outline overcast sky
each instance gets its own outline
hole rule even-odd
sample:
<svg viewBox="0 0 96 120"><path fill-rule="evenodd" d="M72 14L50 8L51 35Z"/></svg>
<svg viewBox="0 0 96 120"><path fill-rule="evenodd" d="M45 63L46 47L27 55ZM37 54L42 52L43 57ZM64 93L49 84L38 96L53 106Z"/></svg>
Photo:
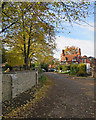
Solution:
<svg viewBox="0 0 96 120"><path fill-rule="evenodd" d="M65 24L66 23L62 24L65 26L64 33L60 32L61 33L56 33L56 40L57 46L57 50L54 55L54 57L60 59L61 53L63 48L64 50L65 46L73 46L73 45L77 47L81 48L81 55L94 56L94 16L93 14L89 14L91 15L85 19L87 20L84 20L89 24L83 23L79 23L82 25L79 25L75 23L73 23L73 27L71 26L67 23ZM92 10L91 8L92 12L95 10L94 9L94 5Z"/></svg>

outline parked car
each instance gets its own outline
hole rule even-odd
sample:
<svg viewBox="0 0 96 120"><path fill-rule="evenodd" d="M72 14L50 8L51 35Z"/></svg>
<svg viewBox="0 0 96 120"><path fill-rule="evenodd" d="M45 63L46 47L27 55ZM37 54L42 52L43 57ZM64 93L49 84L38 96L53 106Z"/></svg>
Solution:
<svg viewBox="0 0 96 120"><path fill-rule="evenodd" d="M55 69L54 72L59 72L59 70Z"/></svg>
<svg viewBox="0 0 96 120"><path fill-rule="evenodd" d="M56 70L53 68L49 69L48 68L48 72L54 72Z"/></svg>
<svg viewBox="0 0 96 120"><path fill-rule="evenodd" d="M46 70L42 68L42 71L45 72L46 72Z"/></svg>

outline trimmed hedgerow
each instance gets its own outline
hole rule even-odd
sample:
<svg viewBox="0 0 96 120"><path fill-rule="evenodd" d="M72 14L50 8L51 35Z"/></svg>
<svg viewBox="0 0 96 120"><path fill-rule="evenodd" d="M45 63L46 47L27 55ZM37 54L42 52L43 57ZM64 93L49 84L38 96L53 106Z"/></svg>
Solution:
<svg viewBox="0 0 96 120"><path fill-rule="evenodd" d="M70 70L70 65L62 65L62 71L65 71Z"/></svg>
<svg viewBox="0 0 96 120"><path fill-rule="evenodd" d="M70 68L70 75L77 75L78 71L78 64L74 64L76 65L71 65Z"/></svg>
<svg viewBox="0 0 96 120"><path fill-rule="evenodd" d="M62 70L62 65L59 65L58 68L58 70Z"/></svg>
<svg viewBox="0 0 96 120"><path fill-rule="evenodd" d="M80 64L71 65L70 70L70 75L85 76L87 75L86 70L86 64L82 63Z"/></svg>
<svg viewBox="0 0 96 120"><path fill-rule="evenodd" d="M46 83L47 79L47 78L44 74L40 76L42 77L39 78L39 83L44 84Z"/></svg>
<svg viewBox="0 0 96 120"><path fill-rule="evenodd" d="M86 70L86 64L85 64L82 63L78 65L78 69L77 76L86 76L87 75Z"/></svg>

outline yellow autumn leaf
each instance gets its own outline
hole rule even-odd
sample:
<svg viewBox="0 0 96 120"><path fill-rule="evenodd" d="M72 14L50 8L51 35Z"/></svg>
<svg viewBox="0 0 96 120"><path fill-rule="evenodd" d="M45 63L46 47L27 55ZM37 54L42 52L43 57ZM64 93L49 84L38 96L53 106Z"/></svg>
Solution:
<svg viewBox="0 0 96 120"><path fill-rule="evenodd" d="M83 16L85 18L86 18L84 14Z"/></svg>
<svg viewBox="0 0 96 120"><path fill-rule="evenodd" d="M40 2L37 3L40 4Z"/></svg>
<svg viewBox="0 0 96 120"><path fill-rule="evenodd" d="M33 13L30 14L33 15Z"/></svg>

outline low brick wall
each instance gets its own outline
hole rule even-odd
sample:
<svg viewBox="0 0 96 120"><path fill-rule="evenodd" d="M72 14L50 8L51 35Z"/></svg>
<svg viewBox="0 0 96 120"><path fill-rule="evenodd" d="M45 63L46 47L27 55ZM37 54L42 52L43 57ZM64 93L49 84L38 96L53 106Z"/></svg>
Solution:
<svg viewBox="0 0 96 120"><path fill-rule="evenodd" d="M2 103L2 74L0 72L0 103ZM0 104L0 108L1 110L1 106Z"/></svg>
<svg viewBox="0 0 96 120"><path fill-rule="evenodd" d="M2 78L2 101L8 100L12 98L12 77L11 76L6 74L7 75L3 75Z"/></svg>
<svg viewBox="0 0 96 120"><path fill-rule="evenodd" d="M31 87L36 85L37 83L38 85L38 72L36 71L26 71L22 72L17 72L14 74L3 74L2 79L2 101L8 100L15 97L19 94L31 88Z"/></svg>

